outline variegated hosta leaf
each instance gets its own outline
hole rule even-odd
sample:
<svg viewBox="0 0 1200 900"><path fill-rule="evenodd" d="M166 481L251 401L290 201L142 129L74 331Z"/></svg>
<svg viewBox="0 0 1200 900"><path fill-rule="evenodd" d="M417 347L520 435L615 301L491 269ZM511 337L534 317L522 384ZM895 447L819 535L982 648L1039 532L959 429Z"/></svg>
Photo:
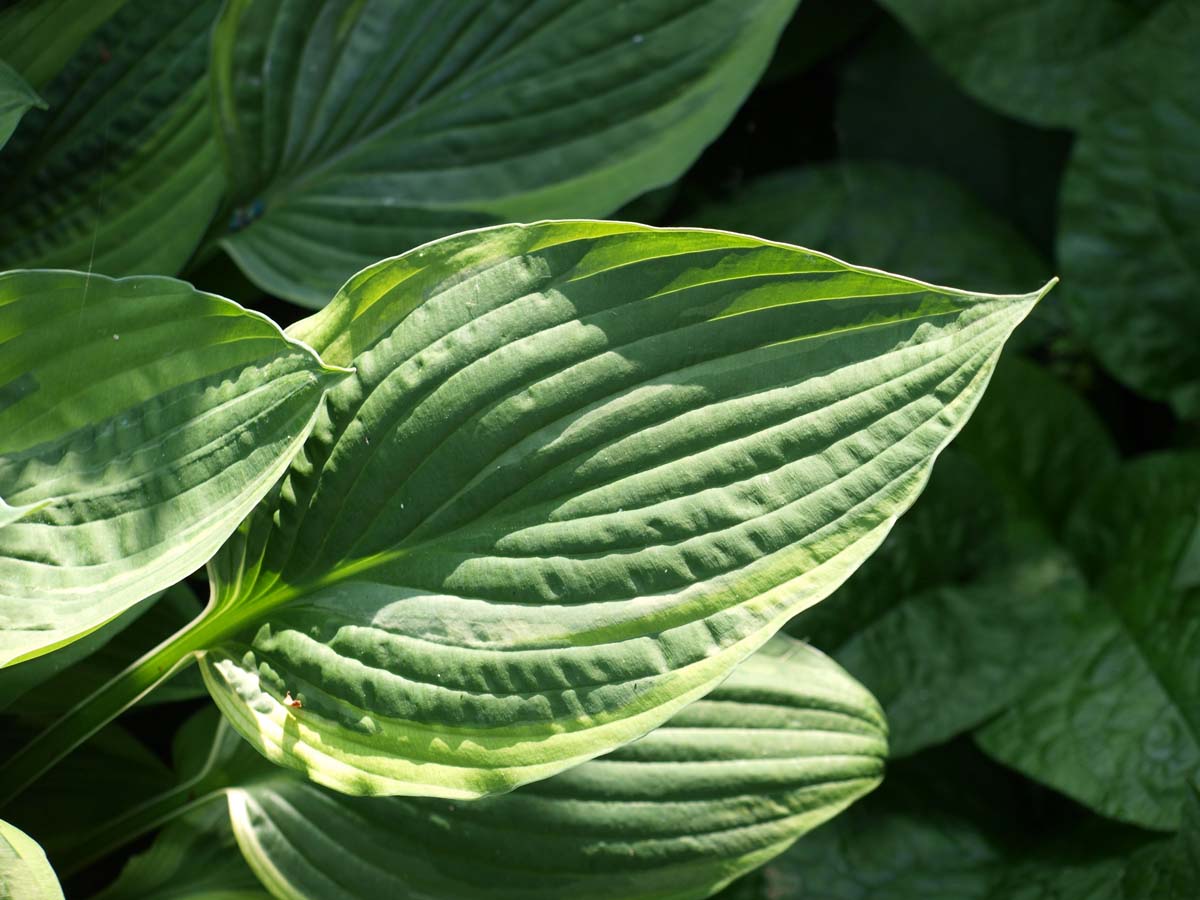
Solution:
<svg viewBox="0 0 1200 900"><path fill-rule="evenodd" d="M729 881L782 852L800 836L833 816L879 784L886 750L886 726L875 700L831 660L805 645L779 636L705 699L680 712L667 725L610 755L502 797L467 803L417 798L354 798L332 793L290 776L261 780L229 793L231 820L245 858L276 897L330 900L388 897L403 900L465 900L476 896L501 900L696 900L712 895Z"/></svg>
<svg viewBox="0 0 1200 900"><path fill-rule="evenodd" d="M213 561L215 641L201 662L211 693L239 730L267 756L347 793L474 797L537 780L628 742L709 691L792 616L826 596L870 554L924 485L933 461L977 403L1006 337L1041 296L974 295L855 267L807 250L726 233L575 220L481 230L436 242L362 271L319 313L293 332L358 373L332 390L312 436L281 485Z"/></svg>
<svg viewBox="0 0 1200 900"><path fill-rule="evenodd" d="M36 107L45 108L45 103L17 72L0 59L0 150L4 147L25 113L31 108Z"/></svg>
<svg viewBox="0 0 1200 900"><path fill-rule="evenodd" d="M319 309L356 270L422 242L478 225L554 217L607 215L645 190L674 181L724 128L762 72L798 0L653 0L616 4L608 0L365 0L234 0L226 5L213 37L213 79L235 210L221 243L250 278L266 291Z"/></svg>
<svg viewBox="0 0 1200 900"><path fill-rule="evenodd" d="M51 110L19 129L0 157L0 189L4 197L4 215L0 219L0 268L76 268L117 276L143 273L172 274L180 270L198 244L218 205L223 182L208 94L208 35L220 4L215 0L180 5L150 0L131 0L80 45L68 64L40 90ZM52 19L63 14L49 9Z"/></svg>
<svg viewBox="0 0 1200 900"><path fill-rule="evenodd" d="M172 279L144 276L120 280L63 271L19 271L0 274L0 496L25 513L0 527L0 666L37 656L89 633L144 598L172 584L204 564L277 479L307 435L325 388L342 374L325 366L308 347L285 337L269 319Z"/></svg>
<svg viewBox="0 0 1200 900"><path fill-rule="evenodd" d="M18 829L4 821L0 821L0 896L8 900L63 900L63 893L54 872L41 848L35 841Z"/></svg>

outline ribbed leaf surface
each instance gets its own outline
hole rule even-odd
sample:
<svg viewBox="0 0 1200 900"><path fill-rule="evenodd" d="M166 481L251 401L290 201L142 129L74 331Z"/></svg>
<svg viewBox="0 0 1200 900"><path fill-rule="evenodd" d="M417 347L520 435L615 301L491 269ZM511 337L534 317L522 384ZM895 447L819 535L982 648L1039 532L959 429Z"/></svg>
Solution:
<svg viewBox="0 0 1200 900"><path fill-rule="evenodd" d="M322 307L351 274L385 256L464 228L505 221L608 214L634 196L678 177L727 123L762 72L797 0L654 0L617 4L603 0L464 0L447 4L410 0L237 0L227 4L213 38L213 77L236 210L223 244L248 276L265 290L312 307Z"/></svg>
<svg viewBox="0 0 1200 900"><path fill-rule="evenodd" d="M63 900L63 894L56 877L40 846L32 839L18 829L6 822L0 821L0 897L13 900Z"/></svg>
<svg viewBox="0 0 1200 900"><path fill-rule="evenodd" d="M307 347L288 339L266 318L169 278L143 277L115 280L77 272L19 272L0 273L0 496L25 514L0 527L0 666L38 655L94 630L140 600L168 586L204 564L276 480L306 436L325 387L336 377Z"/></svg>
<svg viewBox="0 0 1200 900"><path fill-rule="evenodd" d="M23 116L31 107L45 107L45 103L17 72L0 59L0 150L4 147Z"/></svg>
<svg viewBox="0 0 1200 900"><path fill-rule="evenodd" d="M650 900L691 900L710 896L735 877L760 864L876 786L882 776L887 727L873 698L828 658L798 641L779 637L737 670L724 685L644 738L612 754L506 796L468 803L406 798L352 799L292 778L272 778L229 793L234 831L248 861L275 896L335 900L383 897L446 900L486 897L498 900Z"/></svg>
<svg viewBox="0 0 1200 900"><path fill-rule="evenodd" d="M155 0L132 0L84 42L65 67L41 91L51 110L19 130L0 158L0 186L6 203L0 220L0 268L77 268L117 276L142 273L174 274L188 261L216 209L223 184L206 79L208 37L219 3L211 0L180 6Z"/></svg>
<svg viewBox="0 0 1200 900"><path fill-rule="evenodd" d="M355 365L358 374L335 388L312 436L281 486L213 562L225 641L201 662L213 696L238 729L271 758L345 792L471 797L542 778L640 736L707 692L794 614L826 596L867 557L922 488L934 459L976 404L1005 339L1038 298L973 295L854 267L809 251L722 232L653 229L621 223L563 222L489 229L441 241L369 268L352 279L329 307L294 330L328 358ZM289 690L303 708L283 705Z"/></svg>

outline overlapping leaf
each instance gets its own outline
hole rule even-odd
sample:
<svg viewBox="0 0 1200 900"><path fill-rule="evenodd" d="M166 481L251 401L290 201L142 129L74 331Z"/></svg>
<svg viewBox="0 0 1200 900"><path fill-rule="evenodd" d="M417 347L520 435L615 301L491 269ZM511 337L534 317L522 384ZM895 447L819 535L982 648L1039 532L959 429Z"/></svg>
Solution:
<svg viewBox="0 0 1200 900"><path fill-rule="evenodd" d="M170 278L143 277L115 280L78 272L16 272L0 273L0 495L24 515L0 526L0 664L6 665L42 654L95 630L141 600L181 579L207 560L279 476L308 433L324 389L342 373L326 368L310 349L283 336L268 319Z"/></svg>
<svg viewBox="0 0 1200 900"><path fill-rule="evenodd" d="M779 637L738 669L726 683L648 736L612 754L506 796L468 803L402 798L365 799L335 794L287 775L231 791L229 803L235 834L249 862L275 896L344 900L383 897L431 900L574 898L581 900L700 900L779 852L878 784L886 752L885 723L873 698L829 659L806 645Z"/></svg>
<svg viewBox="0 0 1200 900"><path fill-rule="evenodd" d="M77 862L93 850L96 827L120 815L122 811L137 808L172 788L176 782L170 770L152 751L119 725L113 724L104 729L71 755L66 763L48 773L37 792L28 793L5 806L5 817L21 829L40 837L46 853L63 876L69 875ZM4 725L3 739L0 743L0 756L7 758L36 733L37 717L30 718L27 725L10 711Z"/></svg>
<svg viewBox="0 0 1200 900"><path fill-rule="evenodd" d="M0 708L52 718L64 714L99 685L107 682L165 639L181 631L200 615L203 605L188 587L182 583L147 598L90 634L54 652L0 670ZM197 669L188 669L175 675L140 701L145 706L207 696ZM19 708L13 707L16 699L22 699Z"/></svg>
<svg viewBox="0 0 1200 900"><path fill-rule="evenodd" d="M825 597L866 558L920 491L935 457L971 413L1008 334L1038 298L971 295L847 265L816 253L732 234L580 221L487 229L437 242L357 274L327 309L293 329L329 359L354 364L358 374L330 393L325 413L285 481L214 561L216 629L230 635L201 660L211 692L238 729L269 757L346 792L472 797L543 778L639 736L709 690L795 613Z"/></svg>
<svg viewBox="0 0 1200 900"><path fill-rule="evenodd" d="M390 0L238 0L227 5L214 36L213 75L235 206L232 229L220 241L252 280L270 292L315 308L323 306L350 275L380 258L446 234L491 222L608 214L641 192L676 179L724 127L765 67L797 0L648 0L615 6L607 0L474 0L446 5Z"/></svg>
<svg viewBox="0 0 1200 900"><path fill-rule="evenodd" d="M179 7L154 0L131 0L81 44L66 66L40 89L51 110L20 129L0 156L0 186L5 198L4 216L0 220L0 269L28 267L85 269L114 276L133 274L174 274L183 266L199 242L219 202L223 182L207 88L208 35L219 4L211 0ZM40 27L49 21L54 39L62 37L91 17L76 4L56 4L28 11L29 24L43 37ZM97 3L96 10L110 8L112 3Z"/></svg>

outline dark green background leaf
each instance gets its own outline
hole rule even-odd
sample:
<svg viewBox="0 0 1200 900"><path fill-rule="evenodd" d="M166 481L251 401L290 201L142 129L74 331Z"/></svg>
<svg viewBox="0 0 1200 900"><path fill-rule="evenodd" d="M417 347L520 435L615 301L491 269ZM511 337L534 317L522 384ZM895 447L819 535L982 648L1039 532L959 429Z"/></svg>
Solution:
<svg viewBox="0 0 1200 900"><path fill-rule="evenodd" d="M766 65L797 0L649 0L615 5L607 0L478 0L442 5L413 1L236 0L227 5L214 36L214 76L223 143L233 189L233 233L219 232L222 244L251 278L269 292L319 309L356 270L442 235L485 224L557 217L606 215L640 193L676 179L727 123Z"/></svg>

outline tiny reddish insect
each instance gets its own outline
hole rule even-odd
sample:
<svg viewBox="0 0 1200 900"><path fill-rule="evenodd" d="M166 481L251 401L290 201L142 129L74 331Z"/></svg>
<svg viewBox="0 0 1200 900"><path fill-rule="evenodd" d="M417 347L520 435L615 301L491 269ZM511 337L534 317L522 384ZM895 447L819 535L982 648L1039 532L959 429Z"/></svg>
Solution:
<svg viewBox="0 0 1200 900"><path fill-rule="evenodd" d="M302 708L303 704L299 699L294 699L289 691L286 693L283 701L285 705L294 708Z"/></svg>

